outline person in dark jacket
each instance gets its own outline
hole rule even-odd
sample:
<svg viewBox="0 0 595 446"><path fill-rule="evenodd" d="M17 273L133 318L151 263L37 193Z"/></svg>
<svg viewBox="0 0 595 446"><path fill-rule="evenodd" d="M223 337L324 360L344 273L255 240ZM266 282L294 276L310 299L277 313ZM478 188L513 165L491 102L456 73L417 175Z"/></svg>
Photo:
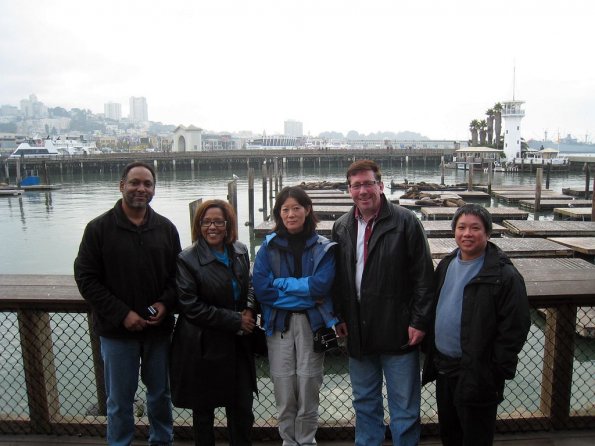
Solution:
<svg viewBox="0 0 595 446"><path fill-rule="evenodd" d="M138 386L139 364L143 381L147 389L147 409L150 423L149 442L153 445L170 445L173 440L173 426L168 371L170 337L174 322L172 312L176 302L175 273L176 258L181 249L178 231L169 220L153 211L149 204L155 193L155 172L149 164L134 162L125 167L120 182L122 197L113 208L90 222L86 227L74 265L74 274L80 293L91 305L93 312L93 328L100 339L107 397L107 440L110 445L127 446L133 441L135 428L133 409L135 393Z"/></svg>
<svg viewBox="0 0 595 446"><path fill-rule="evenodd" d="M251 431L254 420L252 409L253 393L257 390L255 364L251 346L252 333L255 327L254 295L251 283L249 255L246 246L237 240L237 224L234 210L227 202L220 200L207 200L198 207L192 222L192 245L179 254L177 265L178 308L180 313L173 335L170 372L173 404L178 407L193 409L193 427L196 446L215 446L214 425L214 408L224 406L226 410L230 444L236 446L251 445Z"/></svg>
<svg viewBox="0 0 595 446"><path fill-rule="evenodd" d="M321 329L333 327L338 321L334 316L331 293L335 272L334 243L316 233L316 220L311 199L301 187L284 187L277 196L273 210L275 225L274 232L267 236L258 252L254 266L254 286L257 300L261 304L267 338L270 370L278 413L279 432L284 446L302 446L315 445L318 422L319 392L323 381L324 352L314 351L314 333ZM334 332L329 333L334 339Z"/></svg>
<svg viewBox="0 0 595 446"><path fill-rule="evenodd" d="M422 383L436 380L436 394L441 438L444 446L492 446L498 404L503 400L504 381L514 377L519 354L526 340L530 325L529 307L524 280L507 256L495 245L488 241L492 228L491 215L484 207L476 204L468 204L458 208L453 217L452 226L458 248L441 261L435 272L436 292L435 320L433 334L426 339L427 351Z"/></svg>
<svg viewBox="0 0 595 446"><path fill-rule="evenodd" d="M432 302L432 278L433 268L428 245L421 223L412 212L388 202L383 193L384 187L378 165L372 160L361 160L352 163L347 172L348 187L355 206L334 223L332 239L338 243L336 279L334 294L335 309L343 322L337 325L337 335L348 336L349 368L356 415L355 445L360 446L377 446L383 443L385 435L383 399L382 394L383 373L386 381L393 444L401 446L418 445L420 433L420 402L421 398L419 356L419 345L430 325Z"/></svg>

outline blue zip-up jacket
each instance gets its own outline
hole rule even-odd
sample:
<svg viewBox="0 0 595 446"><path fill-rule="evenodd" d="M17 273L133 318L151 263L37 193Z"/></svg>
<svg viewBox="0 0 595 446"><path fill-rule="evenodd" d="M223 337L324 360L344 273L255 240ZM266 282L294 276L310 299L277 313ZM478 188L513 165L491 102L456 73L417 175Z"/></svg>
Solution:
<svg viewBox="0 0 595 446"><path fill-rule="evenodd" d="M306 241L302 261L302 278L291 277L294 266L294 259L287 240L275 233L267 235L257 254L253 270L253 283L256 299L261 305L265 331L269 337L276 330L283 332L287 314L291 311L306 311L313 332L324 326L331 327L338 323L333 310L331 292L335 274L335 261L332 247L337 244L315 233Z"/></svg>

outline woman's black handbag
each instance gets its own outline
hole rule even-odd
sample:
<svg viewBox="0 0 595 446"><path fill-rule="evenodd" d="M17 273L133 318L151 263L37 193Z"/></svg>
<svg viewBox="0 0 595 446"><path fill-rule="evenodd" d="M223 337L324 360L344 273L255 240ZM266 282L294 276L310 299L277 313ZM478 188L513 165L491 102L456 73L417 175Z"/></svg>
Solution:
<svg viewBox="0 0 595 446"><path fill-rule="evenodd" d="M317 353L321 353L333 350L338 348L338 340L335 331L331 328L323 327L314 332L314 351Z"/></svg>
<svg viewBox="0 0 595 446"><path fill-rule="evenodd" d="M268 350L265 330L256 324L253 331L249 336L251 337L253 354L260 356L266 357L268 354Z"/></svg>

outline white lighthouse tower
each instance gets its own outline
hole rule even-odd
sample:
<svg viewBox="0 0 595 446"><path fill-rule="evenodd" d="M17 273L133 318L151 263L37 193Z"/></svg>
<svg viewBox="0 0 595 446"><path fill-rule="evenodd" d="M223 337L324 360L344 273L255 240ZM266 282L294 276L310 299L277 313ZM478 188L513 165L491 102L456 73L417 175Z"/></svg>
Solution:
<svg viewBox="0 0 595 446"><path fill-rule="evenodd" d="M522 108L523 101L515 100L513 94L513 100L502 102L503 108L501 114L504 124L504 151L507 161L512 161L516 158L521 158L521 121L525 114L525 112Z"/></svg>

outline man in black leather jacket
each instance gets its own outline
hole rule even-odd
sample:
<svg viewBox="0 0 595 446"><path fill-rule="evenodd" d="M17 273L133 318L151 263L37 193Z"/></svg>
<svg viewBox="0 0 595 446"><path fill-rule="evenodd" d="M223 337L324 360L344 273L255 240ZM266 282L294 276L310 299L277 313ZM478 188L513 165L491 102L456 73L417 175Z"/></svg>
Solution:
<svg viewBox="0 0 595 446"><path fill-rule="evenodd" d="M342 337L348 336L349 365L356 415L356 446L378 446L383 442L385 433L382 391L383 373L386 380L391 431L394 445L418 445L420 429L420 391L419 346L429 325L432 305L432 278L433 268L429 249L421 223L412 212L388 202L383 193L383 185L378 165L372 160L361 160L352 164L347 171L349 190L355 205L351 210L336 221L333 228L333 240L338 243L336 281L334 296L335 309L343 322L337 325L337 334Z"/></svg>
<svg viewBox="0 0 595 446"><path fill-rule="evenodd" d="M519 353L526 339L530 325L529 306L523 278L505 254L495 245L488 241L492 226L491 216L485 208L476 204L467 204L458 209L453 218L452 224L458 248L441 261L435 273L436 289L436 314L434 328L426 339L427 353L422 383L436 380L437 405L442 443L447 446L489 446L493 441L497 407L503 398L504 380L514 378Z"/></svg>

